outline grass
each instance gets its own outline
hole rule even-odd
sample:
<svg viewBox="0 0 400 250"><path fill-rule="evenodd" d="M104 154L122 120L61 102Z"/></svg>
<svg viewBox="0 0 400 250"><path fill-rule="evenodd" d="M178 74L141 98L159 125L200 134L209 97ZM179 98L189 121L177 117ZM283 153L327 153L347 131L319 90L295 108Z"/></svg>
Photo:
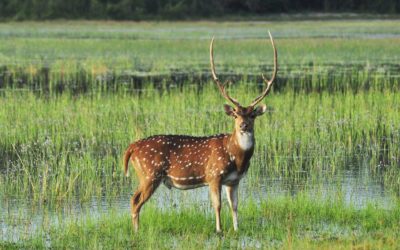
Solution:
<svg viewBox="0 0 400 250"><path fill-rule="evenodd" d="M208 84L199 91L189 86L179 91L165 92L149 89L140 96L128 93L76 97L65 94L56 98L46 99L36 97L34 93L4 92L0 104L3 108L0 114L3 129L0 131L4 174L0 178L4 194L31 193L37 199L62 199L79 194L82 199L88 199L93 195L100 195L105 189L112 194L126 185L121 173L121 157L128 144L137 139L156 134L179 134L206 135L233 131L233 122L222 111L223 102L214 85ZM293 92L273 93L266 100L270 109L265 116L257 120L256 127L257 146L249 178L257 180L263 175L288 177L305 172L313 176L324 174L333 175L348 168L349 163L364 164L370 171L378 176L382 174L395 174L400 158L399 142L400 138L399 115L400 106L398 93L389 91L336 94L322 93L299 95ZM231 93L241 101L248 104L258 91L247 85L240 85ZM388 177L384 185L398 191L400 186L397 178Z"/></svg>
<svg viewBox="0 0 400 250"><path fill-rule="evenodd" d="M2 85L54 91L58 89L86 89L104 90L104 85L108 86L107 91L120 87L122 83L129 86L141 82L136 79L145 76L160 76L157 81L175 83L180 82L179 75L183 74L189 79L209 79L208 48L210 39L214 34L217 40L215 44L217 71L236 76L260 75L261 72L270 72L272 63L272 51L267 41L267 29L271 30L275 38L279 53L280 77L282 85L306 89L308 83L328 85L333 82L364 86L386 84L393 78L398 78L398 68L396 63L399 59L398 46L400 29L397 20L363 20L337 21L259 22L196 22L158 23L146 22L142 23L128 22L121 23L109 22L1 23L0 36L1 44L0 53Z"/></svg>
<svg viewBox="0 0 400 250"><path fill-rule="evenodd" d="M275 198L258 205L250 202L240 207L240 232L232 231L231 220L227 211L223 210L223 221L224 233L220 235L214 233L214 218L209 212L196 209L196 204L191 208L180 211L172 210L160 211L149 203L144 209L141 221L141 228L138 234L133 234L129 214L115 212L99 217L87 217L82 220L69 222L61 227L52 227L44 231L38 232L35 237L15 244L3 243L3 247L55 248L118 249L123 248L144 249L189 249L198 248L203 249L240 248L253 249L266 248L293 249L305 248L309 249L356 248L363 249L368 248L395 249L399 247L400 212L398 208L389 211L371 206L359 210L344 204L343 200L337 199L322 202L314 197L300 194L294 198L285 197Z"/></svg>

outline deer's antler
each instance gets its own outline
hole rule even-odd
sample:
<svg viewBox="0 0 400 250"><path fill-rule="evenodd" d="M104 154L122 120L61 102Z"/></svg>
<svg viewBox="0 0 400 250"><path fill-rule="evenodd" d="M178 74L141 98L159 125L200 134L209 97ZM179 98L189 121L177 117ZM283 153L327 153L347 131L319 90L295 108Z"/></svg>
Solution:
<svg viewBox="0 0 400 250"><path fill-rule="evenodd" d="M216 75L214 63L213 52L213 48L214 36L211 41L210 48L210 61L212 77L214 81L217 85L220 91L224 98L225 98L231 102L236 106L240 106L240 103L235 99L231 97L230 97L225 88L225 85L230 81L227 81L223 84L221 83Z"/></svg>
<svg viewBox="0 0 400 250"><path fill-rule="evenodd" d="M269 92L272 85L275 79L277 72L278 65L277 60L277 51L274 44L274 41L270 32L268 31L270 39L274 52L274 69L273 74L271 79L269 81L262 73L262 77L265 83L266 83L266 87L261 95L254 99L250 106L253 107L259 103Z"/></svg>

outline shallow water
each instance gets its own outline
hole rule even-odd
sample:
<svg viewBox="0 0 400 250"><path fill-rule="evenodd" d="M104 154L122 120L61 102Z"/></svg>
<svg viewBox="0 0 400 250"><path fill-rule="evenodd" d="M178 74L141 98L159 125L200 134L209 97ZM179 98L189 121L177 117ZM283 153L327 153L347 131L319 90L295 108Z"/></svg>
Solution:
<svg viewBox="0 0 400 250"><path fill-rule="evenodd" d="M241 206L245 206L246 202L250 200L258 203L285 196L296 196L299 192L307 194L319 200L340 196L350 206L361 208L371 205L387 209L392 208L396 203L390 191L385 190L382 181L379 177L373 177L368 171L352 170L346 170L332 177L322 176L312 180L305 178L294 181L287 178L273 177L261 177L257 183L252 183L245 178L241 181L239 191L239 215ZM121 213L129 214L129 201L133 190L114 197L93 197L90 201L82 202L78 197L72 201L56 204L46 204L36 205L35 202L25 197L1 198L0 203L0 240L17 242L20 240L28 238L39 230L56 225L60 225L65 222L83 219L88 216L96 218L111 211ZM213 213L209 199L208 188L204 187L192 190L183 191L175 189L169 189L161 185L149 201L161 210L180 209L187 207L194 207L207 213ZM223 194L223 213L228 212L228 206L226 201L225 194Z"/></svg>

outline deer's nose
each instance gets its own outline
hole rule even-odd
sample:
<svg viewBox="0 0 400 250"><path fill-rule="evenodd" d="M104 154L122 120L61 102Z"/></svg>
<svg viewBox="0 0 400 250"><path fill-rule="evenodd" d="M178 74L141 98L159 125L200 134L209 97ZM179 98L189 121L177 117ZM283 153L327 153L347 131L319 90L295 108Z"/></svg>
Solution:
<svg viewBox="0 0 400 250"><path fill-rule="evenodd" d="M240 125L241 130L246 130L248 128L248 124L244 122L243 121Z"/></svg>

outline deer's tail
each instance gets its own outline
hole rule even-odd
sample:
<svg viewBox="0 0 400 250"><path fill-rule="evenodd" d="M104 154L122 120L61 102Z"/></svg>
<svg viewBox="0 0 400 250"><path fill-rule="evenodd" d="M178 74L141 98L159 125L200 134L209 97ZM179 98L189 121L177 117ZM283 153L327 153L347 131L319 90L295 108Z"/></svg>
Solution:
<svg viewBox="0 0 400 250"><path fill-rule="evenodd" d="M124 155L124 173L127 178L129 175L129 168L128 170L129 161L133 153L133 147L130 145L126 151Z"/></svg>

